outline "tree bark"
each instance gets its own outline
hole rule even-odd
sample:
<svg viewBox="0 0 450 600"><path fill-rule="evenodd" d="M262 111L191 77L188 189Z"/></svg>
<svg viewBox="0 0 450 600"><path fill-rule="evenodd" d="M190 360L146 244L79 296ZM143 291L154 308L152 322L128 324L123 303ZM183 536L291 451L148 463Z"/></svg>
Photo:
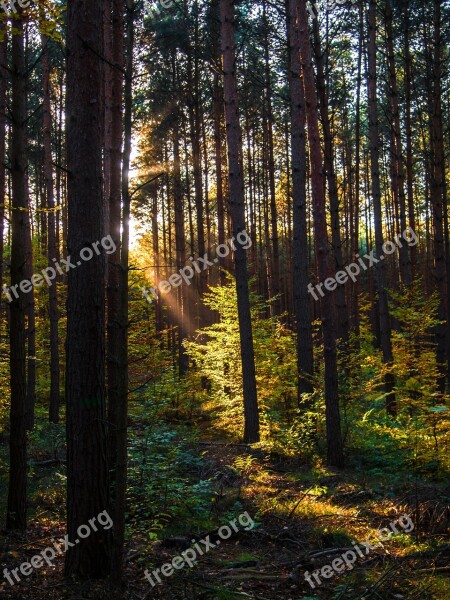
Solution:
<svg viewBox="0 0 450 600"><path fill-rule="evenodd" d="M56 218L54 196L54 186L52 160L52 122L50 92L50 70L48 46L48 37L42 33L41 38L43 51L42 60L43 115L44 177L45 181L46 203L48 211L47 264L49 268L54 266L52 259L57 257ZM58 305L57 284L53 281L53 285L49 286L49 313L50 335L50 387L49 420L54 423L59 423L60 389L60 375L59 358Z"/></svg>
<svg viewBox="0 0 450 600"><path fill-rule="evenodd" d="M26 374L26 343L25 320L26 298L18 286L27 277L26 254L26 212L28 208L27 171L26 90L26 68L24 48L22 11L18 10L18 19L12 20L16 32L12 37L12 115L11 166L12 189L11 242L11 287L17 286L18 298L14 296L10 306L10 385L11 389L9 457L9 480L6 521L6 529L24 531L27 523L27 455L26 422L27 389Z"/></svg>
<svg viewBox="0 0 450 600"><path fill-rule="evenodd" d="M323 282L333 274L330 258L326 216L325 187L324 183L323 162L320 141L317 100L315 86L311 47L308 26L308 19L306 9L306 0L299 0L298 8L300 47L304 80L305 102L309 140L309 146L311 169L311 181L315 251L319 278ZM341 468L344 464L339 402L336 345L334 325L334 302L331 294L325 293L321 300L321 312L324 350L325 376L325 392L327 443L327 461L330 466Z"/></svg>
<svg viewBox="0 0 450 600"><path fill-rule="evenodd" d="M4 228L5 214L6 192L6 172L5 168L6 156L6 122L7 124L6 114L7 104L6 104L8 84L8 74L6 69L8 40L4 25L0 25L0 33L4 36L0 44L0 289L3 289L4 279L4 268L3 264L4 258ZM0 319L2 312L2 303L0 300Z"/></svg>
<svg viewBox="0 0 450 600"><path fill-rule="evenodd" d="M173 193L175 224L175 240L176 266L177 272L186 265L186 246L184 220L183 195L181 178L180 147L179 112L178 104L175 110L173 129L173 180L174 186ZM188 358L183 345L183 341L186 336L187 328L187 317L186 294L183 293L183 285L176 289L177 298L178 340L178 368L180 377L186 373L188 366ZM173 84L175 90L177 81L176 72L176 63L175 56L173 56L172 64L173 74Z"/></svg>
<svg viewBox="0 0 450 600"><path fill-rule="evenodd" d="M234 237L246 229L245 220L242 133L239 120L239 107L235 68L236 60L234 30L234 0L220 0L224 89L224 97L228 151L230 205ZM257 395L253 337L250 306L246 252L240 243L236 243L235 258L236 281L242 367L245 423L244 442L251 443L259 441L259 417Z"/></svg>
<svg viewBox="0 0 450 600"><path fill-rule="evenodd" d="M351 227L352 247L352 258L356 261L356 257L359 253L360 231L359 227L360 223L360 200L361 178L360 170L361 164L361 138L360 134L361 128L361 94L362 72L363 43L364 35L364 11L361 3L359 6L359 32L358 55L357 78L355 126L355 205L351 217L351 221L353 221L353 227ZM351 283L352 297L353 324L356 337L356 344L359 344L360 325L359 304L359 283L357 279L356 281Z"/></svg>
<svg viewBox="0 0 450 600"><path fill-rule="evenodd" d="M269 268L271 272L270 280L271 284L270 292L272 297L276 299L271 303L271 313L278 316L282 310L282 300L280 296L281 291L280 272L280 257L278 227L278 218L276 200L275 171L274 140L273 129L274 119L272 103L272 88L270 67L269 46L269 24L267 18L267 13L266 0L263 0L263 7L264 39L264 68L266 99L267 121L267 132L268 172L270 204L270 227L266 233L270 231L271 235L270 261Z"/></svg>
<svg viewBox="0 0 450 600"><path fill-rule="evenodd" d="M293 289L297 336L298 396L299 405L302 400L302 395L313 391L312 378L314 371L312 330L310 300L308 292L308 246L307 223L306 178L305 100L301 76L300 47L297 18L298 10L298 0L288 0L288 14L289 70L289 82L291 113L291 145L292 167L293 223L293 241L292 245L293 263Z"/></svg>
<svg viewBox="0 0 450 600"><path fill-rule="evenodd" d="M377 73L376 44L376 0L370 0L368 25L369 29L368 52L368 93L369 137L371 168L371 174L376 254L379 261L375 266L376 270L379 314L380 342L384 363L389 370L392 368L393 360L390 318L388 302L385 263L381 258L383 254L383 225L381 201L380 167L380 142L377 99ZM397 413L395 395L393 391L395 382L393 374L389 371L385 376L386 410L390 416L395 417Z"/></svg>
<svg viewBox="0 0 450 600"><path fill-rule="evenodd" d="M404 166L400 124L397 77L396 73L392 24L392 9L391 0L386 0L385 20L386 24L387 57L389 76L389 85L391 116L391 124L392 146L391 158L392 172L392 185L394 196L394 200L398 203L399 221L400 229L396 232L401 235L407 226ZM400 278L402 285L409 286L412 280L411 275L411 264L409 250L409 246L404 242L399 249Z"/></svg>
<svg viewBox="0 0 450 600"><path fill-rule="evenodd" d="M407 196L409 223L412 229L416 232L416 224L414 204L413 173L412 138L411 113L412 93L411 94L412 80L412 58L410 50L410 35L409 12L408 0L404 0L403 8L404 18L404 48L405 64L404 68L405 102L405 119L406 141L406 174ZM417 273L417 247L413 245L410 249L411 271L411 279L413 280Z"/></svg>
<svg viewBox="0 0 450 600"><path fill-rule="evenodd" d="M432 71L432 90L430 106L431 110L430 119L431 159L431 203L433 219L434 265L435 284L439 295L438 318L442 323L436 326L437 360L439 370L438 385L440 392L444 392L449 363L447 353L448 318L447 311L447 281L445 243L444 221L445 189L445 176L442 119L442 105L441 101L442 87L441 83L443 58L441 28L441 9L440 0L434 0L434 24Z"/></svg>
<svg viewBox="0 0 450 600"><path fill-rule="evenodd" d="M115 498L115 470L117 462L116 430L117 424L117 414L121 400L120 393L120 376L119 361L121 337L120 310L121 243L122 177L123 97L124 39L124 0L114 0L109 6L110 13L105 15L106 24L105 30L111 29L107 36L111 41L110 56L112 65L104 65L107 75L105 85L105 121L108 125L105 134L109 147L105 152L104 165L108 183L104 189L109 191L108 202L109 207L107 223L108 231L114 241L115 249L108 257L107 308L107 365L108 387L108 420L110 424L109 440L110 448L110 466L113 480L111 486L114 504Z"/></svg>
<svg viewBox="0 0 450 600"><path fill-rule="evenodd" d="M103 8L102 3L89 0L69 0L67 19L67 147L68 169L68 250L72 263L79 266L68 271L67 332L67 364L66 387L68 460L67 467L67 533L70 540L78 539L77 529L110 507L105 400L105 256L95 254L89 261L82 261L80 251L103 238L105 222L104 215L101 142L102 138L102 94ZM67 551L65 563L65 575L86 578L99 578L111 574L111 532L101 528Z"/></svg>
<svg viewBox="0 0 450 600"><path fill-rule="evenodd" d="M214 64L213 87L214 132L215 168L216 175L217 213L218 244L221 245L225 243L225 213L223 183L222 149L223 91L220 80L220 59L219 36L219 7L218 0L214 0L212 4L212 51ZM219 257L220 283L225 286L226 278L225 270L227 261L224 257Z"/></svg>
<svg viewBox="0 0 450 600"><path fill-rule="evenodd" d="M317 71L316 77L318 98L324 139L324 161L330 201L331 225L331 235L336 271L342 270L344 266L340 225L339 200L337 178L334 166L333 151L333 141L330 123L328 100L323 63L318 19L313 19L314 46ZM336 332L337 338L345 344L348 340L349 330L349 321L345 285L339 285L334 291L337 321Z"/></svg>
<svg viewBox="0 0 450 600"><path fill-rule="evenodd" d="M131 157L132 129L132 106L133 100L132 89L133 75L134 23L136 4L135 0L126 0L125 45L125 75L124 98L124 140L122 170L122 230L120 284L120 296L119 315L120 333L118 365L119 373L119 393L115 427L117 458L115 468L114 540L112 565L114 582L121 583L123 579L125 532L125 518L128 460L127 442L128 437L128 347L129 305L128 287L129 283L129 228L131 199L129 189L129 177ZM114 0L117 11L121 10L121 0Z"/></svg>
<svg viewBox="0 0 450 600"><path fill-rule="evenodd" d="M27 392L26 415L26 423L28 431L33 431L35 422L36 386L36 326L34 289L32 288L25 296L27 320L26 335L27 333ZM26 279L31 280L33 273L33 255L31 225L32 221L31 212L31 207L28 202L28 182L26 183L27 193L27 203L28 207L25 213L25 231L26 261Z"/></svg>

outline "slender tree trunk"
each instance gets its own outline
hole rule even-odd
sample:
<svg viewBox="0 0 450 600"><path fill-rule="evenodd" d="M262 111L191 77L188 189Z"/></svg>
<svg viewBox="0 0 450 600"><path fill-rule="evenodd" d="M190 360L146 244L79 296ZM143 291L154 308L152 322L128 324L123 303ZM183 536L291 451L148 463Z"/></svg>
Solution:
<svg viewBox="0 0 450 600"><path fill-rule="evenodd" d="M285 305L288 313L286 322L288 327L292 327L292 316L294 312L293 301L293 260L292 253L293 239L292 216L292 206L291 202L292 198L291 183L291 179L287 176L286 191L287 204L285 217L286 221L285 234L285 247L287 266L287 271L285 281L285 290L286 300ZM291 174L290 147L290 133L289 135L290 122L289 117L285 116L285 144L286 166L286 172ZM289 18L287 15L287 25L289 29ZM290 51L289 46L289 39L288 42L288 52ZM307 245L307 236L305 239ZM305 174L306 176L306 167Z"/></svg>
<svg viewBox="0 0 450 600"><path fill-rule="evenodd" d="M151 219L152 225L152 243L153 255L155 259L155 281L157 284L161 280L159 240L158 208L158 187L156 184L153 194L153 199ZM163 325L163 320L161 299L159 298L155 301L156 305L156 331L160 344L161 349L164 349L164 344L162 334L164 328Z"/></svg>
<svg viewBox="0 0 450 600"><path fill-rule="evenodd" d="M112 65L114 64L113 53L113 44L117 43L113 36L114 36L112 20L112 0L102 0L104 10L103 29L104 54L103 71L103 147L104 163L103 167L104 187L105 223L105 229L109 232L110 224L111 184L110 180L112 167L112 154L113 134L112 130L113 124L113 94L115 94L114 85L114 80L117 79L116 70ZM109 284L109 263L113 261L108 261L107 269L108 275L108 286Z"/></svg>
<svg viewBox="0 0 450 600"><path fill-rule="evenodd" d="M317 99L315 89L314 74L306 8L306 0L299 0L298 12L300 45L304 82L306 112L308 129L311 170L312 201L314 224L315 251L319 278L323 282L333 274L329 253L326 217L325 188L324 182L323 163L320 141ZM344 463L340 417L336 347L336 343L334 327L334 305L332 293L325 293L321 300L321 308L325 372L325 395L327 439L327 460L329 465L341 468Z"/></svg>
<svg viewBox="0 0 450 600"><path fill-rule="evenodd" d="M359 254L359 245L360 202L361 176L360 172L361 166L361 134L361 94L362 72L363 43L364 37L364 12L362 2L359 6L359 35L358 56L357 79L356 103L355 146L355 203L353 215L354 228L353 226L352 260L356 260L356 255ZM359 306L359 284L357 279L352 285L352 299L353 321L356 337L356 343L359 344L360 323Z"/></svg>
<svg viewBox="0 0 450 600"><path fill-rule="evenodd" d="M125 497L123 480L127 472L127 397L123 398L124 359L126 363L126 333L127 323L123 323L122 304L122 285L126 284L128 290L128 280L123 280L121 253L122 190L122 139L124 128L122 107L124 96L124 22L125 2L121 0L111 0L111 65L108 70L110 82L106 81L106 118L110 117L110 140L109 157L105 156L105 166L109 166L109 230L117 249L109 256L108 281L108 413L110 427L110 453L112 481L112 497L115 528L112 553L112 571L114 583L122 583L123 569Z"/></svg>
<svg viewBox="0 0 450 600"><path fill-rule="evenodd" d="M43 138L44 160L44 174L46 194L46 204L48 211L48 227L47 264L49 268L54 266L52 259L57 257L57 243L55 222L56 218L54 196L54 186L52 160L52 122L50 92L50 70L48 46L48 37L42 34L41 39L43 51L42 62L43 112ZM51 422L58 423L59 419L60 393L59 340L58 325L58 298L56 281L49 288L50 353L50 389L49 418Z"/></svg>
<svg viewBox="0 0 450 600"><path fill-rule="evenodd" d="M405 118L406 140L406 172L407 196L409 223L412 229L416 232L416 223L414 205L413 172L412 141L411 108L412 92L411 94L412 78L412 58L410 50L410 39L409 10L408 1L404 0L403 13L404 11L404 45L405 65L404 69L405 93ZM411 273L411 280L417 275L417 246L410 246Z"/></svg>
<svg viewBox="0 0 450 600"><path fill-rule="evenodd" d="M436 327L437 359L440 375L437 382L441 392L445 392L445 382L448 370L447 344L446 340L448 333L446 261L444 224L445 184L445 176L442 123L441 85L443 56L441 30L441 9L440 0L434 0L434 20L432 88L430 124L431 154L432 158L431 185L431 203L433 218L434 262L435 285L439 295L438 318L443 322Z"/></svg>
<svg viewBox="0 0 450 600"><path fill-rule="evenodd" d="M379 258L383 255L383 225L381 201L380 167L380 143L377 98L376 21L376 0L369 0L369 18L368 22L369 30L368 53L368 92L369 136L371 167L371 174L376 254L379 261L375 266L376 270L379 312L380 342L384 363L389 370L385 377L386 409L389 415L396 417L396 402L393 390L395 382L393 374L390 372L393 362L390 319L388 303L385 262Z"/></svg>
<svg viewBox="0 0 450 600"><path fill-rule="evenodd" d="M308 290L308 245L307 222L306 183L306 149L305 126L305 104L304 93L301 76L300 45L297 20L298 0L288 0L288 35L290 64L289 69L289 81L291 112L291 144L292 166L293 222L293 241L292 245L293 261L293 289L297 334L298 396L298 403L302 401L302 394L313 392L312 378L314 371L312 332L310 301Z"/></svg>
<svg viewBox="0 0 450 600"><path fill-rule="evenodd" d="M26 299L27 327L26 326L27 340L27 393L26 416L27 431L33 431L35 422L36 386L36 328L35 307L34 288L25 294ZM28 195L27 202L28 207L25 216L25 225L26 265L26 277L29 281L33 274L33 252L32 248L31 215L31 208L28 202ZM28 181L26 187L28 191Z"/></svg>
<svg viewBox="0 0 450 600"><path fill-rule="evenodd" d="M108 255L107 310L107 365L108 387L108 420L110 424L109 440L110 448L110 464L112 479L113 504L115 500L115 470L117 463L117 446L116 442L117 414L121 400L120 393L120 376L119 361L121 337L120 311L121 241L122 161L123 116L122 111L123 98L124 38L124 0L114 0L109 6L109 14L105 14L107 36L106 42L111 40L110 57L111 65L103 65L106 70L105 95L105 138L109 146L105 151L104 166L106 175L105 190L109 192L108 201L104 204L108 205L107 218L107 229L115 244L115 251Z"/></svg>
<svg viewBox="0 0 450 600"><path fill-rule="evenodd" d="M3 289L4 279L4 268L3 264L4 258L4 226L5 214L6 192L6 172L5 168L6 156L6 105L8 82L8 74L6 69L7 61L7 48L8 40L4 25L0 25L0 33L4 36L0 44L0 289ZM1 320L2 303L0 299L0 318Z"/></svg>
<svg viewBox="0 0 450 600"><path fill-rule="evenodd" d="M389 83L392 137L392 151L391 155L392 171L392 178L394 197L398 202L399 220L399 230L396 232L400 234L406 229L407 225L404 165L401 137L397 79L395 63L394 46L392 26L392 9L391 0L386 0L385 20L386 24L387 57L389 76ZM400 278L402 285L409 286L412 280L411 273L411 264L408 245L404 242L399 249Z"/></svg>
<svg viewBox="0 0 450 600"><path fill-rule="evenodd" d="M313 19L313 26L315 57L317 68L316 81L324 141L324 162L328 185L330 203L332 242L336 271L342 270L344 265L340 224L339 203L338 188L333 156L333 141L330 122L328 101L322 54L318 19ZM346 290L344 285L338 285L334 293L336 310L337 322L336 332L337 338L345 344L348 338L349 330L349 321L346 297Z"/></svg>
<svg viewBox="0 0 450 600"><path fill-rule="evenodd" d="M198 57L191 47L189 47L187 60L188 64L188 103L189 129L192 153L194 192L196 214L197 232L197 240L198 256L203 257L206 251L204 224L204 200L202 176L202 169L200 139L201 133L201 114L199 92L199 74ZM201 271L198 275L197 283L198 297L198 304L197 308L198 316L198 328L205 326L205 319L206 311L202 304L201 299L206 287L206 271ZM195 2L195 16L194 47L198 47L198 8Z"/></svg>
<svg viewBox="0 0 450 600"><path fill-rule="evenodd" d="M28 192L27 187L27 142L26 119L26 68L24 48L22 11L19 9L19 18L12 22L16 32L12 37L12 115L11 166L12 190L11 238L11 287L17 286L18 298L13 297L10 307L10 385L11 391L9 456L9 480L6 521L6 529L24 531L27 523L27 461L26 416L27 391L26 376L26 343L25 320L26 297L18 287L27 276L26 257L26 217Z"/></svg>
<svg viewBox="0 0 450 600"><path fill-rule="evenodd" d="M215 161L216 180L218 244L221 245L225 243L225 214L223 184L222 151L223 91L220 80L220 66L219 29L219 7L218 0L214 0L212 6L212 49L214 64L213 96L214 112L214 139ZM226 267L226 258L220 257L218 262L220 270L220 281L223 286L226 281L226 275L224 270Z"/></svg>
<svg viewBox="0 0 450 600"><path fill-rule="evenodd" d="M234 31L234 0L220 0L224 86L224 97L227 131L230 201L230 206L233 225L233 233L235 237L241 232L246 230L245 219L242 134L239 119L239 107L235 68L236 61ZM259 417L257 397L254 349L249 294L246 252L241 244L237 243L235 253L236 282L242 366L245 422L244 442L253 443L259 441Z"/></svg>
<svg viewBox="0 0 450 600"><path fill-rule="evenodd" d="M267 131L268 175L270 206L270 229L266 230L271 232L270 264L272 288L271 292L276 299L271 306L272 314L277 315L281 313L282 309L282 301L280 297L281 290L280 273L280 259L278 225L278 218L276 200L275 171L274 140L273 130L274 120L272 101L272 87L270 67L269 46L269 24L267 19L266 6L266 0L263 0L263 7L264 37L264 68L266 99L267 121Z"/></svg>
<svg viewBox="0 0 450 600"><path fill-rule="evenodd" d="M252 244L249 253L249 262L255 274L258 272L257 265L257 242L256 233L257 229L256 222L256 196L254 174L254 155L252 151L251 138L251 129L249 119L249 107L246 107L245 113L246 131L246 150L248 181L249 214L250 228L249 233Z"/></svg>
<svg viewBox="0 0 450 600"><path fill-rule="evenodd" d="M125 520L128 456L127 446L128 434L128 342L129 307L128 287L129 283L129 235L130 207L131 201L129 189L129 177L131 157L132 129L132 108L133 98L132 91L133 71L134 23L136 4L135 0L126 0L126 7L125 68L124 107L124 143L122 169L122 231L120 285L120 307L119 318L120 330L119 357L118 365L120 378L119 393L119 401L117 409L117 421L115 425L116 437L117 460L115 470L114 540L112 565L113 571L113 579L118 582L122 582L125 535ZM117 11L120 9L121 0L116 0Z"/></svg>
<svg viewBox="0 0 450 600"><path fill-rule="evenodd" d="M186 246L184 220L183 195L181 176L180 149L180 137L178 107L174 115L173 135L173 151L174 163L173 172L174 186L173 193L175 224L175 237L176 269L178 271L186 265ZM187 319L185 294L183 294L183 286L177 287L177 305L178 309L177 313L178 325L178 368L180 377L186 373L188 366L188 358L183 345L183 341L186 336L186 319ZM176 65L175 56L173 56L172 66L173 70L173 83L175 88L177 82L176 73Z"/></svg>

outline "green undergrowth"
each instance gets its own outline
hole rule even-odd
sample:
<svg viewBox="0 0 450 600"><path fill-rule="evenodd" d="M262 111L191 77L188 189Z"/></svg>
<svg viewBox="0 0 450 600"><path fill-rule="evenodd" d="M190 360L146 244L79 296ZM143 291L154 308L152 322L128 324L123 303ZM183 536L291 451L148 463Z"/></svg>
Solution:
<svg viewBox="0 0 450 600"><path fill-rule="evenodd" d="M138 533L150 542L173 536L192 535L211 530L243 510L238 498L227 506L218 508L218 471L216 465L205 457L206 452L199 449L200 430L188 418L185 404L181 409L179 402L180 387L174 388L169 376L152 389L151 395L147 392L133 402L129 442L129 472L127 520L130 532ZM190 414L197 409L193 403L187 410Z"/></svg>

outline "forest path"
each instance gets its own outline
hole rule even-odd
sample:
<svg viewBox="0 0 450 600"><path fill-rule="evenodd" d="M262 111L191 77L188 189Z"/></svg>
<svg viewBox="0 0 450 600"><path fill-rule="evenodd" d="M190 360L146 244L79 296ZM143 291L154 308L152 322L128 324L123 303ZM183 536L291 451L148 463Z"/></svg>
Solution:
<svg viewBox="0 0 450 600"><path fill-rule="evenodd" d="M130 434L131 489L126 571L127 585L123 593L114 593L100 581L81 588L64 583L62 571L64 560L61 556L52 568L45 566L13 587L5 582L0 587L0 600L85 600L214 599L297 600L326 599L335 600L416 599L445 600L450 596L448 573L450 569L450 490L436 484L384 472L382 482L376 469L355 469L338 472L275 455L221 438L212 440L207 427L191 440L169 425L165 431L133 421ZM47 495L32 498L40 512L29 528L26 542L0 536L0 566L11 570L41 551L51 539L64 536L64 520L43 516L42 511L60 505L59 490L49 484L64 467L50 464L39 468L39 478L49 478ZM333 572L329 579L319 574L320 584L312 588L305 575L328 565L345 553L354 550L353 541L361 546L367 540L375 540L381 527L388 527L402 515L409 515L413 529L395 536L360 556L340 574ZM185 566L153 588L143 577L146 568L150 573L208 536L211 544L192 569ZM151 510L145 507L152 499L148 485L157 493L168 469L175 482L174 489L165 492L166 502ZM238 521L228 540L218 537L219 527L245 514L244 524L256 523L248 532ZM148 468L154 475L151 482L141 462L146 452L150 453ZM149 533L160 520L162 524L157 539L149 539ZM144 477L142 489L136 483L140 473ZM189 517L183 518L178 511L185 508ZM176 479L175 466L181 471L182 479ZM205 481L212 483L209 487L202 487ZM208 509L204 516L203 502Z"/></svg>

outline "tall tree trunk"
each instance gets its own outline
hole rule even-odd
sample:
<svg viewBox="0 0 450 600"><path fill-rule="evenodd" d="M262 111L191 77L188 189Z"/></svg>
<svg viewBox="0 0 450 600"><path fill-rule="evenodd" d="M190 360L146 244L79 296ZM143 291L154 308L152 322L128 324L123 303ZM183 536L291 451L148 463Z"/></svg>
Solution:
<svg viewBox="0 0 450 600"><path fill-rule="evenodd" d="M318 19L313 19L313 28L315 57L317 69L316 81L324 141L324 162L327 180L330 203L332 243L336 271L342 270L344 266L340 225L339 202L337 178L334 166L333 151L333 141L330 123L328 100L322 54ZM339 340L346 342L349 334L349 322L345 285L338 285L334 293L337 321L336 333Z"/></svg>
<svg viewBox="0 0 450 600"><path fill-rule="evenodd" d="M43 138L44 160L44 173L46 196L46 204L48 211L48 229L47 264L50 269L54 266L52 259L57 257L56 218L54 196L54 188L52 160L52 122L50 92L50 70L48 46L48 38L42 33L41 38L43 51L42 62L43 114ZM53 281L53 285L49 286L49 311L50 333L50 389L49 418L51 422L58 423L59 419L60 393L59 340L58 325L58 307L57 284Z"/></svg>
<svg viewBox="0 0 450 600"><path fill-rule="evenodd" d="M393 390L395 381L393 375L390 371L393 363L390 317L388 303L385 263L381 258L383 254L383 225L381 201L380 166L380 142L377 99L377 72L376 43L376 0L370 0L368 25L369 29L368 52L368 93L369 137L371 168L371 177L375 234L375 242L376 254L379 261L376 265L377 285L379 312L380 344L383 356L383 361L389 371L385 376L386 410L393 417L397 415L396 402Z"/></svg>
<svg viewBox="0 0 450 600"><path fill-rule="evenodd" d="M203 257L206 251L205 235L204 228L204 200L202 176L202 167L200 142L201 132L201 114L199 92L199 66L198 56L189 45L187 62L188 64L188 102L189 130L192 149L193 176L197 231L197 247L199 256ZM206 310L201 301L202 296L206 288L206 279L207 273L202 270L198 275L197 281L198 299L197 314L198 312L198 327L201 328L205 325ZM198 47L199 32L198 21L198 6L196 0L194 6L195 19L194 42L194 48Z"/></svg>
<svg viewBox="0 0 450 600"><path fill-rule="evenodd" d="M293 289L297 334L298 396L298 403L302 401L302 394L313 392L312 378L314 370L312 332L310 301L308 290L308 245L307 222L306 181L305 99L301 76L300 45L297 20L298 6L298 0L288 0L288 34L290 63L289 68L289 81L291 112L291 144L292 166L293 222L293 241L292 245L293 261Z"/></svg>
<svg viewBox="0 0 450 600"><path fill-rule="evenodd" d="M355 143L355 204L352 216L353 221L352 236L352 258L356 261L356 255L359 254L359 246L360 202L361 176L360 172L361 166L361 138L360 134L361 128L361 94L362 72L363 43L364 37L364 11L362 3L359 6L359 32L358 55L357 80L356 101L356 106ZM359 344L360 323L359 306L359 284L357 280L351 283L352 297L353 323L356 336L356 343Z"/></svg>
<svg viewBox="0 0 450 600"><path fill-rule="evenodd" d="M82 260L81 251L104 238L104 216L101 143L102 97L103 3L88 0L69 0L67 20L67 118L68 186L68 251L73 265L81 264L68 272L67 329L67 367L66 384L68 460L67 467L67 527L69 540L79 539L76 529L110 507L109 489L105 395L105 255L94 252L90 260ZM67 551L65 563L65 575L86 578L97 578L109 575L111 571L111 532L101 528Z"/></svg>
<svg viewBox="0 0 450 600"><path fill-rule="evenodd" d="M439 371L438 385L441 392L445 392L445 382L448 371L447 344L446 340L448 333L447 296L447 284L445 242L444 222L445 186L445 168L443 144L442 117L442 107L441 100L442 88L441 84L443 56L441 30L441 7L440 0L434 0L434 27L432 69L432 78L430 128L431 150L432 163L431 168L431 202L433 218L434 262L435 285L439 295L438 318L443 322L436 327L437 359Z"/></svg>
<svg viewBox="0 0 450 600"><path fill-rule="evenodd" d="M282 301L280 297L281 290L280 275L280 258L278 228L278 218L276 202L275 169L274 144L273 128L274 120L272 102L272 88L270 67L269 44L269 24L267 19L266 4L266 0L263 0L263 7L264 37L264 68L266 99L267 121L267 129L268 173L270 201L270 228L266 231L271 233L270 239L271 243L270 262L271 278L270 278L272 286L271 293L276 299L271 306L271 310L272 314L277 315L281 313L282 307Z"/></svg>
<svg viewBox="0 0 450 600"><path fill-rule="evenodd" d="M412 229L416 232L416 223L414 205L413 174L412 139L411 110L411 103L412 95L411 91L412 83L412 58L410 48L410 33L408 0L404 0L403 8L404 28L404 48L405 64L404 68L405 94L405 119L406 141L406 172L407 194L409 223ZM417 247L413 245L410 249L411 271L411 280L417 275Z"/></svg>
<svg viewBox="0 0 450 600"><path fill-rule="evenodd" d="M158 208L158 185L156 184L154 188L151 217L152 229L152 245L153 255L155 259L155 282L158 283L161 279L159 239ZM161 349L164 349L164 344L162 334L164 328L163 323L162 305L160 297L155 302L156 306L155 310L156 316L156 333L159 340Z"/></svg>
<svg viewBox="0 0 450 600"><path fill-rule="evenodd" d="M7 63L7 35L4 25L0 25L0 33L4 36L0 44L0 289L3 289L4 281L4 268L3 264L4 258L4 226L5 214L6 192L6 172L5 168L6 158L6 122L7 124L6 113L7 105L6 105L8 82L8 75L6 67ZM2 303L0 300L0 320L1 318Z"/></svg>
<svg viewBox="0 0 450 600"><path fill-rule="evenodd" d="M234 30L234 0L220 0L224 89L224 99L227 130L229 177L230 205L234 237L246 229L245 220L242 134L239 119L239 107L235 68L236 60ZM259 441L259 417L257 397L254 349L250 306L246 252L240 243L236 243L235 258L236 281L243 382L245 424L244 439L245 443L253 443Z"/></svg>
<svg viewBox="0 0 450 600"><path fill-rule="evenodd" d="M325 187L324 183L323 162L320 141L317 99L316 94L306 7L306 0L299 0L298 8L300 47L304 79L305 101L308 131L311 168L312 205L313 209L315 251L319 278L323 282L333 274L329 253L326 217ZM338 385L338 377L335 334L334 327L334 305L332 293L325 293L321 300L321 309L325 371L325 395L327 439L327 461L330 466L342 467L344 463L340 416Z"/></svg>
<svg viewBox="0 0 450 600"><path fill-rule="evenodd" d="M105 84L105 138L109 147L105 152L104 165L107 183L105 181L105 191L109 191L108 202L107 229L115 244L115 251L108 256L107 307L107 369L108 391L108 420L110 424L109 438L110 450L110 466L112 477L111 487L113 495L112 500L115 504L115 470L117 463L117 447L116 440L117 414L121 400L120 393L120 383L119 360L121 337L120 310L121 240L122 162L123 115L122 110L123 99L124 37L124 0L114 0L109 5L109 14L105 14L107 38L111 41L110 53L111 65L103 65L106 71Z"/></svg>
<svg viewBox="0 0 450 600"><path fill-rule="evenodd" d="M27 393L26 418L27 430L31 431L34 429L35 417L36 391L36 325L34 288L25 294L26 299L27 327L26 326L27 340ZM27 195L27 201L28 207L25 216L25 225L26 265L26 278L30 281L33 274L33 260L32 237L31 226L32 222L31 211ZM28 191L28 181L26 187Z"/></svg>
<svg viewBox="0 0 450 600"><path fill-rule="evenodd" d="M386 24L387 60L388 64L389 78L390 105L391 111L392 145L391 159L392 167L392 183L394 198L398 203L399 219L399 230L396 232L400 234L407 228L407 223L405 189L405 180L401 136L397 78L396 73L394 47L392 24L392 9L391 0L386 0L385 20ZM411 283L411 264L408 245L404 242L399 249L400 278L402 285L409 286Z"/></svg>
<svg viewBox="0 0 450 600"><path fill-rule="evenodd" d="M10 385L11 389L9 457L9 480L6 521L6 529L23 531L26 529L27 473L26 409L27 397L26 368L26 343L25 320L26 297L19 288L17 298L13 297L10 307ZM26 120L26 69L24 47L22 11L19 9L19 18L12 22L16 31L12 38L12 115L11 166L12 189L11 240L11 286L18 288L27 275L26 256L26 217L28 192L27 187L27 143Z"/></svg>
<svg viewBox="0 0 450 600"><path fill-rule="evenodd" d="M103 54L105 59L103 63L103 111L102 115L103 119L103 147L104 163L103 167L104 187L105 223L105 229L109 232L110 226L111 184L110 180L112 167L111 160L113 137L112 126L113 128L113 94L115 94L113 81L117 78L113 64L113 44L118 42L113 38L112 9L112 0L101 0L103 3L104 14L103 25L103 37L104 49ZM108 261L107 271L108 273L108 286L109 284L109 263L114 261Z"/></svg>
<svg viewBox="0 0 450 600"><path fill-rule="evenodd" d="M217 205L217 214L218 244L221 245L225 243L225 214L223 184L222 153L222 132L223 110L223 91L220 80L220 65L219 30L219 5L218 0L213 0L212 7L212 53L214 62L213 91L214 129L214 140L216 183ZM221 284L224 285L226 281L226 275L224 270L227 264L225 257L219 257L220 279Z"/></svg>
<svg viewBox="0 0 450 600"><path fill-rule="evenodd" d="M174 117L173 134L173 155L174 165L173 170L174 186L173 193L175 224L175 240L176 266L177 272L186 265L186 246L184 220L183 195L181 176L180 149L179 110L177 106ZM177 297L178 341L178 366L180 377L186 373L188 366L188 358L183 345L183 341L186 336L186 321L187 317L186 294L183 293L183 285L176 289ZM172 61L174 90L177 82L175 54Z"/></svg>
<svg viewBox="0 0 450 600"><path fill-rule="evenodd" d="M114 580L120 583L123 578L123 565L125 534L125 516L128 462L127 440L128 440L128 342L129 307L128 287L129 283L129 237L130 207L131 201L129 189L129 177L131 157L132 129L132 109L133 97L132 92L133 70L134 24L136 5L135 0L126 0L125 75L124 98L124 142L122 168L122 232L121 255L120 284L120 308L119 313L120 335L118 369L119 367L119 401L117 409L117 420L115 424L117 458L115 469L114 541L112 567ZM114 0L117 11L121 10L121 0Z"/></svg>

